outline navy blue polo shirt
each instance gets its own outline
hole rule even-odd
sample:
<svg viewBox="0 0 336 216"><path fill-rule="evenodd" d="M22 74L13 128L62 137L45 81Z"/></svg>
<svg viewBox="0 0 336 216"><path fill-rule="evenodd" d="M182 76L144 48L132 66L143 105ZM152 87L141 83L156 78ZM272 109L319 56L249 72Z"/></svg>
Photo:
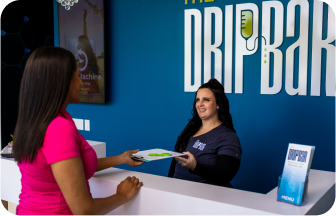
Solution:
<svg viewBox="0 0 336 216"><path fill-rule="evenodd" d="M202 164L209 165L215 165L217 155L228 155L236 158L241 160L241 156L242 152L239 140L237 134L229 128L222 124L206 133L195 137L190 137L187 147L185 151L189 151L195 158L197 162ZM200 176L190 173L188 169L177 163L176 162L175 167L174 178L204 183L213 184Z"/></svg>

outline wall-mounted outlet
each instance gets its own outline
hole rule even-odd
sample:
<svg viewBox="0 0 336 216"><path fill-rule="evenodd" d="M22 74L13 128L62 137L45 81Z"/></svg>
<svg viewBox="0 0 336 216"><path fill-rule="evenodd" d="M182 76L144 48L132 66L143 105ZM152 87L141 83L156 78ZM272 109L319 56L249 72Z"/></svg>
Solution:
<svg viewBox="0 0 336 216"><path fill-rule="evenodd" d="M74 121L76 126L78 130L85 130L83 129L84 125L83 119L79 119L73 118L73 122Z"/></svg>
<svg viewBox="0 0 336 216"><path fill-rule="evenodd" d="M90 120L85 120L85 131L90 131Z"/></svg>

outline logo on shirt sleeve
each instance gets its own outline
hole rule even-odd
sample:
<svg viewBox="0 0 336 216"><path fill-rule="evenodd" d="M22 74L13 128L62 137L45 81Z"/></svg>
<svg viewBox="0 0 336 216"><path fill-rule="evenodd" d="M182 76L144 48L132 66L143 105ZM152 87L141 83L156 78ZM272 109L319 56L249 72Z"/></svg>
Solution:
<svg viewBox="0 0 336 216"><path fill-rule="evenodd" d="M194 143L193 148L198 149L202 151L203 151L206 145L206 144L203 143L198 140Z"/></svg>

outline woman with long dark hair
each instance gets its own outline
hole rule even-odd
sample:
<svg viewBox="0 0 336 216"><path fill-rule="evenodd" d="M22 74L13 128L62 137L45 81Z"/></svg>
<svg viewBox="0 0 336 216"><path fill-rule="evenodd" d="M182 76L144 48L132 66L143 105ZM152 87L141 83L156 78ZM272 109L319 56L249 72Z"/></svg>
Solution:
<svg viewBox="0 0 336 216"><path fill-rule="evenodd" d="M229 187L233 187L230 182L234 177L238 171L240 165L241 153L242 153L240 143L233 126L232 119L229 109L229 102L224 92L224 88L216 79L212 79L200 87L196 93L192 112L193 116L192 118L178 137L175 147L175 151L186 153L187 158L181 157L177 157L172 161L168 176L175 178L217 185Z"/></svg>
<svg viewBox="0 0 336 216"><path fill-rule="evenodd" d="M70 115L66 110L69 103L79 103L79 93L82 82L79 76L79 70L74 57L72 53L64 49L55 47L42 47L34 51L28 59L22 79L19 100L19 113L14 135L14 141L13 152L15 160L18 164L22 176L21 181L22 187L19 204L17 208L17 215L45 215L62 214L66 215L77 214L105 214L130 200L139 190L142 184L136 177L129 177L119 184L116 194L106 198L95 199L91 197L88 180L97 171L122 164L127 164L131 166L136 166L142 164L131 159L130 155L139 151L127 151L121 155L97 159L96 153L78 131Z"/></svg>

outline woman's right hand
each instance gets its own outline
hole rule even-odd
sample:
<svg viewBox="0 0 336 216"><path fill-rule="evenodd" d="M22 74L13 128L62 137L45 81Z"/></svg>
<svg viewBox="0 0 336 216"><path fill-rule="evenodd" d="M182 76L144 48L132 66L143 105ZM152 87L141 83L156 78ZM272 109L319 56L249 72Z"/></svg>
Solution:
<svg viewBox="0 0 336 216"><path fill-rule="evenodd" d="M128 202L133 196L137 194L140 188L142 187L143 183L138 181L140 180L134 176L131 178L132 177L128 177L118 185L116 193L125 197Z"/></svg>

